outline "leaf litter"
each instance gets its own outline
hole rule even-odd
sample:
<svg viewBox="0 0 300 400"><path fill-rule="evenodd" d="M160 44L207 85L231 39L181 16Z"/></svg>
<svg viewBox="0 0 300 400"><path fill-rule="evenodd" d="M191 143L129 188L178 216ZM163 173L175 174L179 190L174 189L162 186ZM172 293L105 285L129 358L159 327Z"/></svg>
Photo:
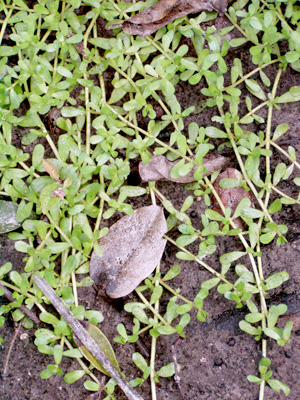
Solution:
<svg viewBox="0 0 300 400"><path fill-rule="evenodd" d="M227 168L225 171L219 174L213 185L217 193L225 208L230 207L232 211L231 215L233 215L237 207L242 199L246 198L250 200L249 205L252 206L253 204L253 200L251 192L244 190L246 189L239 184L243 179L243 175L237 169L231 168ZM214 203L212 209L213 210L222 214L223 214L221 209L214 196L212 198ZM244 224L242 218L235 218L234 222L238 228L242 228ZM230 186L237 185L232 187L223 187L221 180L227 180L227 184Z"/></svg>
<svg viewBox="0 0 300 400"><path fill-rule="evenodd" d="M155 5L143 10L138 14L119 24L115 24L108 27L108 29L112 29L120 27L128 34L146 36L154 32L178 18L185 16L191 13L195 13L201 11L211 11L215 10L222 14L226 11L227 4L227 0L170 0L159 0Z"/></svg>
<svg viewBox="0 0 300 400"><path fill-rule="evenodd" d="M162 207L152 205L136 209L133 214L125 216L111 226L107 235L99 240L99 244L103 251L103 256L100 257L93 251L90 262L90 276L95 282L105 288L107 295L113 298L117 298L125 296L132 292L139 284L151 274L160 260L166 244L166 240L162 238L163 234L167 232L167 226Z"/></svg>
<svg viewBox="0 0 300 400"><path fill-rule="evenodd" d="M176 178L173 178L171 172L174 167L179 161L168 161L166 157L162 155L154 155L150 160L147 165L141 162L139 164L139 173L141 178L143 182L162 180L166 181L170 181L180 183L188 183L198 181L194 176L195 172L199 167L195 165L185 176L180 176ZM207 176L220 169L226 165L229 159L217 154L211 154L203 157L202 169L204 167L207 171L203 170L203 176Z"/></svg>

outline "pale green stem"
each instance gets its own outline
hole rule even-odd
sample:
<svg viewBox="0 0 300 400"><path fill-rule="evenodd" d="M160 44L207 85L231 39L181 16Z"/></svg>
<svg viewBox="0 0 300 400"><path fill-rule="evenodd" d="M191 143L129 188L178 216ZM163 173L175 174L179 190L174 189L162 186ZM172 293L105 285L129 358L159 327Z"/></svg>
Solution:
<svg viewBox="0 0 300 400"><path fill-rule="evenodd" d="M242 83L247 79L261 70L266 67L277 62L279 62L279 59L275 59L261 66L256 68L247 74L231 85L220 90L225 91L230 88L233 88Z"/></svg>
<svg viewBox="0 0 300 400"><path fill-rule="evenodd" d="M186 303L192 304L195 307L193 302L189 300L185 297L176 292L173 288L168 285L163 279L159 279L159 281L160 285L164 286L167 290L177 297L182 300Z"/></svg>
<svg viewBox="0 0 300 400"><path fill-rule="evenodd" d="M71 245L71 241L70 240L65 234L62 230L55 222L49 213L47 213L45 214L51 223L60 234L65 240L69 245Z"/></svg>
<svg viewBox="0 0 300 400"><path fill-rule="evenodd" d="M142 133L146 136L150 138L155 139L155 142L163 147L176 154L187 161L188 162L192 162L196 165L195 161L188 157L183 155L177 150L168 145L162 141L153 136L143 129L135 125L119 114L108 104L107 105L107 106L113 113L117 115L120 120L124 122L129 126L137 130Z"/></svg>
<svg viewBox="0 0 300 400"><path fill-rule="evenodd" d="M241 120L250 116L254 114L269 103L269 101L266 101L262 103L256 107L240 118L240 120ZM234 124L240 123L238 122Z"/></svg>
<svg viewBox="0 0 300 400"><path fill-rule="evenodd" d="M156 315L165 326L171 326L155 309L148 301L143 295L142 293L137 290L136 291L136 292L145 305L151 310L155 317Z"/></svg>
<svg viewBox="0 0 300 400"><path fill-rule="evenodd" d="M88 375L97 383L100 384L100 382L97 378L79 357L75 357L75 358L79 364L86 373ZM69 349L72 350L73 348L73 347L66 337L64 337L64 341Z"/></svg>
<svg viewBox="0 0 300 400"><path fill-rule="evenodd" d="M19 163L22 167L22 168L28 172L30 172L30 169L24 162L20 161ZM34 177L38 178L41 176L39 175L38 174L34 172L33 175Z"/></svg>
<svg viewBox="0 0 300 400"><path fill-rule="evenodd" d="M287 195L283 192L273 185L271 183L270 187L279 194L283 197L292 201L296 204L300 204L300 201L292 198L291 197Z"/></svg>
<svg viewBox="0 0 300 400"><path fill-rule="evenodd" d="M299 170L300 168L300 164L298 162L293 160L288 153L281 148L277 143L272 140L270 140L270 144L277 149L289 159Z"/></svg>
<svg viewBox="0 0 300 400"><path fill-rule="evenodd" d="M4 20L3 22L2 20L2 27L0 33L0 45L1 45L4 34L6 30L7 24L12 14L13 10L13 8L11 8L8 12Z"/></svg>
<svg viewBox="0 0 300 400"><path fill-rule="evenodd" d="M214 275L224 282L233 286L234 288L234 284L232 284L218 272L216 271L211 267L207 264L205 263L192 253L183 247L177 245L175 241L166 235L162 236L179 249L187 254L192 258L191 261L195 261Z"/></svg>
<svg viewBox="0 0 300 400"><path fill-rule="evenodd" d="M268 110L268 114L266 130L266 135L265 139L266 143L266 147L265 145L266 150L270 150L271 125L272 124L273 104L271 103ZM281 67L277 73L274 83L272 91L272 99L275 99L277 89L282 71ZM266 158L266 175L267 177L271 175L270 162L270 156L267 155L265 158ZM266 192L265 200L264 204L267 209L268 205L270 197L270 192ZM270 188L270 184L269 182L269 186Z"/></svg>

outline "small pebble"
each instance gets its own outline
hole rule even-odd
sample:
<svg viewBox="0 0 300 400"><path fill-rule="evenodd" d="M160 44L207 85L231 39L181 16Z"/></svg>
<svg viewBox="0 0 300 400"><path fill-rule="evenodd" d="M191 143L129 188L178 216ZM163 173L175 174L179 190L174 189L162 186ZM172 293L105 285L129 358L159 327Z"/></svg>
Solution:
<svg viewBox="0 0 300 400"><path fill-rule="evenodd" d="M224 362L222 358L216 358L214 361L214 366L221 366Z"/></svg>

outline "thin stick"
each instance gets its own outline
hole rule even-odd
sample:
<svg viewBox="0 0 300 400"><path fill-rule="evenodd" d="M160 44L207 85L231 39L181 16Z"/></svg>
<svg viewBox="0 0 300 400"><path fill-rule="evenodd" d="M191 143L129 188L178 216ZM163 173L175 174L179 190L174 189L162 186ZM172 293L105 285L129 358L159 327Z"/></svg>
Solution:
<svg viewBox="0 0 300 400"><path fill-rule="evenodd" d="M19 324L16 328L12 339L9 347L7 355L4 366L3 372L3 376L5 377L7 373L8 365L9 360L12 349L15 341L20 331L21 327L21 323L19 323Z"/></svg>
<svg viewBox="0 0 300 400"><path fill-rule="evenodd" d="M19 308L23 313L37 325L39 325L40 322L38 317L37 317L35 313L30 310L25 306L22 304ZM4 290L4 295L9 301L13 302L16 300L13 296L11 292L5 286L0 283L0 288Z"/></svg>
<svg viewBox="0 0 300 400"><path fill-rule="evenodd" d="M73 332L83 344L101 364L115 380L129 400L143 400L143 398L136 393L123 379L120 372L116 369L95 341L89 334L82 325L79 320L75 318L70 310L68 310L63 302L45 280L35 275L34 280L37 285L60 314L65 320L71 328Z"/></svg>

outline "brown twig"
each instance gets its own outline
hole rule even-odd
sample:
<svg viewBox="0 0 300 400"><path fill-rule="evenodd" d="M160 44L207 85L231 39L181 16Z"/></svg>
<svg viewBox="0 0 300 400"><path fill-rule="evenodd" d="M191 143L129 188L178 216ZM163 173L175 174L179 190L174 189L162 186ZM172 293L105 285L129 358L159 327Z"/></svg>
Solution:
<svg viewBox="0 0 300 400"><path fill-rule="evenodd" d="M22 325L19 323L17 327L16 325L15 331L12 338L8 351L4 365L3 372L3 377L5 377L7 373L8 365L9 360L12 349L15 341L20 331Z"/></svg>
<svg viewBox="0 0 300 400"><path fill-rule="evenodd" d="M40 322L38 317L37 317L35 313L28 309L25 305L21 305L19 308L23 313L37 325L39 325ZM8 289L3 285L0 282L0 289L1 287L4 291L4 295L9 301L13 302L16 300L13 296L9 289Z"/></svg>
<svg viewBox="0 0 300 400"><path fill-rule="evenodd" d="M173 359L175 372L174 377L175 382L177 385L182 400L184 400L184 396L181 387L181 383L178 368L177 357L176 353L176 349L175 349L181 338L178 338L172 346L171 345Z"/></svg>
<svg viewBox="0 0 300 400"><path fill-rule="evenodd" d="M34 280L37 285L42 291L58 312L66 321L72 330L74 335L81 341L84 347L97 359L110 375L117 383L129 400L144 400L141 396L137 394L133 388L131 388L123 378L120 372L116 369L103 351L102 351L97 343L84 328L80 321L76 319L70 310L66 308L64 303L50 286L45 279L35 276Z"/></svg>

